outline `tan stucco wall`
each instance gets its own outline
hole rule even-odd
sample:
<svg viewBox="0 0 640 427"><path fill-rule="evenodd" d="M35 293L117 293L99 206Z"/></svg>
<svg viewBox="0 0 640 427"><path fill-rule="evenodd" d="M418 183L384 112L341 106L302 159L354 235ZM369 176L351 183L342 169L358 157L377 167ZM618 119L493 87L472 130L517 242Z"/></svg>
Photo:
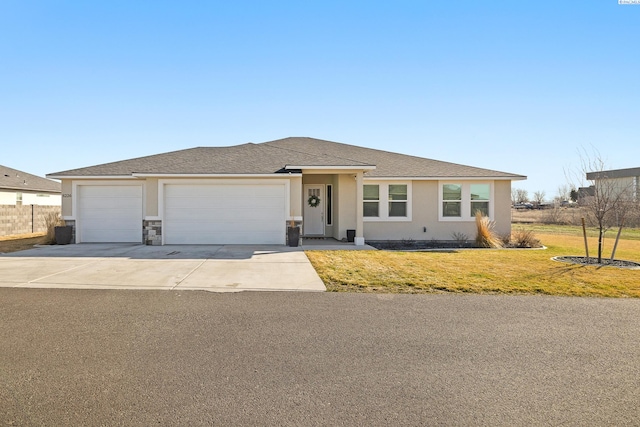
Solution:
<svg viewBox="0 0 640 427"><path fill-rule="evenodd" d="M72 181L63 179L61 182L61 188L62 198L61 202L62 210L61 216L66 217L72 216Z"/></svg>
<svg viewBox="0 0 640 427"><path fill-rule="evenodd" d="M334 229L334 238L339 239L346 238L348 229L356 229L356 181L353 175L339 175L337 182L337 190L334 196L335 206L334 211L338 220Z"/></svg>
<svg viewBox="0 0 640 427"><path fill-rule="evenodd" d="M462 223L438 222L438 181L412 181L412 221L364 221L364 234L365 240L400 240L404 239L421 240L449 240L452 226L456 228L468 229L468 223ZM427 232L423 231L426 226Z"/></svg>
<svg viewBox="0 0 640 427"><path fill-rule="evenodd" d="M453 232L463 233L470 239L474 239L476 234L475 220L465 221L439 221L439 181L412 181L412 221L364 221L364 234L365 240L454 240ZM510 233L511 225L511 214L510 181L494 181L494 219L496 223L496 231L501 235L506 235Z"/></svg>
<svg viewBox="0 0 640 427"><path fill-rule="evenodd" d="M290 177L290 217L300 217L303 215L302 210L302 177Z"/></svg>
<svg viewBox="0 0 640 427"><path fill-rule="evenodd" d="M145 181L145 187L146 205L145 216L151 217L154 216L159 216L158 208L159 204L158 199L158 178L147 178Z"/></svg>
<svg viewBox="0 0 640 427"><path fill-rule="evenodd" d="M495 201L494 216L495 224L495 231L502 236L507 236L511 234L511 181L495 181L494 193Z"/></svg>

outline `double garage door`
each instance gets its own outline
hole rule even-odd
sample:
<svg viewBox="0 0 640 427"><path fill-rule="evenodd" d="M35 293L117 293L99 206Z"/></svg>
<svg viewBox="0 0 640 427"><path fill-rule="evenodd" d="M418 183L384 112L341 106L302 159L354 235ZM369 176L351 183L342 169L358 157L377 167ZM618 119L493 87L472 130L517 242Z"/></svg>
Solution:
<svg viewBox="0 0 640 427"><path fill-rule="evenodd" d="M285 240L285 186L281 184L236 184L198 185L166 184L164 188L164 207L163 230L165 244L283 244Z"/></svg>
<svg viewBox="0 0 640 427"><path fill-rule="evenodd" d="M206 184L201 185L185 184L166 184L164 188L164 200L163 231L165 244L283 244L285 240L285 186L281 184ZM143 194L141 185L119 186L82 185L78 187L78 205L79 213L78 230L80 242L142 242Z"/></svg>

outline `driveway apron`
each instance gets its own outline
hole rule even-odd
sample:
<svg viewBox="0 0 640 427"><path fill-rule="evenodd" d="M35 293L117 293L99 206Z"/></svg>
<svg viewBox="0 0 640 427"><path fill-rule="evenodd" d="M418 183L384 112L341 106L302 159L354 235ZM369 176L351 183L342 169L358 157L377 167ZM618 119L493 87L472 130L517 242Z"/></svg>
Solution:
<svg viewBox="0 0 640 427"><path fill-rule="evenodd" d="M276 245L223 245L215 246L183 245L151 246L119 244L79 244L62 246L45 246L24 251L0 255L0 287L63 288L90 289L155 289L178 290L202 290L218 292L257 291L325 291L326 289L302 249Z"/></svg>

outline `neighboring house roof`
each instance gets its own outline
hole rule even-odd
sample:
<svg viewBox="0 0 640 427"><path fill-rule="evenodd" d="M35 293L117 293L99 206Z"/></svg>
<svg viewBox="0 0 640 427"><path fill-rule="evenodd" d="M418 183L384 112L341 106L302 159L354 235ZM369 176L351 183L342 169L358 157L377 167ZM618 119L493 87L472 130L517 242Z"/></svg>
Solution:
<svg viewBox="0 0 640 427"><path fill-rule="evenodd" d="M61 193L61 184L58 182L0 165L0 190L7 189L5 190L24 191L51 193Z"/></svg>
<svg viewBox="0 0 640 427"><path fill-rule="evenodd" d="M640 177L640 167L636 168L632 168L611 170L592 172L588 172L585 177L589 180L604 179L613 179L633 177Z"/></svg>
<svg viewBox="0 0 640 427"><path fill-rule="evenodd" d="M289 172L290 167L345 167L369 169L366 177L472 177L518 179L524 179L524 176L395 153L305 137L292 137L258 144L250 143L227 147L199 147L55 173L47 176L58 177L125 176L135 174L267 174Z"/></svg>

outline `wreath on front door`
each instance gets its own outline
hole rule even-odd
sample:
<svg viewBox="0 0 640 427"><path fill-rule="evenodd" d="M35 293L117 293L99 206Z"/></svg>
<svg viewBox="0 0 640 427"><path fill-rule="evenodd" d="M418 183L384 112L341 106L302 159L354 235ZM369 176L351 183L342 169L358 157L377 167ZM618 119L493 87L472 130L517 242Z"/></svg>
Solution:
<svg viewBox="0 0 640 427"><path fill-rule="evenodd" d="M320 199L319 197L315 195L311 195L308 199L308 205L311 207L317 207L320 203Z"/></svg>

